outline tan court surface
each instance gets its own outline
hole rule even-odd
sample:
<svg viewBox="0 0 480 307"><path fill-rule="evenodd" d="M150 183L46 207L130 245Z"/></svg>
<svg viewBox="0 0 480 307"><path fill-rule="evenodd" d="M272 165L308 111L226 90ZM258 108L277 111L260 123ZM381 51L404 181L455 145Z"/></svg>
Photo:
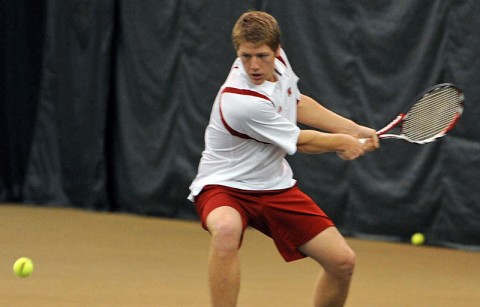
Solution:
<svg viewBox="0 0 480 307"><path fill-rule="evenodd" d="M196 222L163 219L122 214L101 213L70 209L41 208L18 205L0 205L0 306L208 306L205 263L208 251L209 236ZM348 239L358 258L355 276L347 306L480 306L480 253L429 247L416 247L405 244ZM289 263L283 262L271 241L252 229L247 231L241 254L243 278L239 306L267 307L274 306L310 306L312 288L319 268L313 261L307 259ZM32 276L23 279L13 276L12 265L20 256L28 256L34 261L35 270Z"/></svg>

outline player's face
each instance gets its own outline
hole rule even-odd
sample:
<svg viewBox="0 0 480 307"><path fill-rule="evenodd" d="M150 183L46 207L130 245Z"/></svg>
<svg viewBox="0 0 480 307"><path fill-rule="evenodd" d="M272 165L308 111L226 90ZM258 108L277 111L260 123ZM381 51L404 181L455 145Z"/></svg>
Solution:
<svg viewBox="0 0 480 307"><path fill-rule="evenodd" d="M237 55L241 60L248 75L252 83L256 85L260 85L266 80L273 82L276 81L274 61L278 54L279 50L275 52L267 45L256 46L252 43L246 42L240 44L237 51Z"/></svg>

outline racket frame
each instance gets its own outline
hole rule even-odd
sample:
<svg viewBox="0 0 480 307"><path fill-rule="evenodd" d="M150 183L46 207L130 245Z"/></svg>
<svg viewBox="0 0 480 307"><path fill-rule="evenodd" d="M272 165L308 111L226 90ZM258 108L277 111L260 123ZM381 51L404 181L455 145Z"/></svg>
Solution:
<svg viewBox="0 0 480 307"><path fill-rule="evenodd" d="M377 134L380 139L387 139L391 138L398 139L402 139L412 143L423 144L430 143L443 136L454 127L460 118L463 112L463 107L464 95L462 91L455 85L451 83L441 83L443 84L438 84L429 88L416 97L413 104L411 105L410 109L419 101L426 95L435 90L446 87L451 87L457 91L461 101L457 112L454 118L450 124L444 130L437 134L427 139L419 141L420 140L413 140L408 137L401 132L400 134L388 134L386 133L404 122L408 112L399 114L395 119L383 128L377 131Z"/></svg>

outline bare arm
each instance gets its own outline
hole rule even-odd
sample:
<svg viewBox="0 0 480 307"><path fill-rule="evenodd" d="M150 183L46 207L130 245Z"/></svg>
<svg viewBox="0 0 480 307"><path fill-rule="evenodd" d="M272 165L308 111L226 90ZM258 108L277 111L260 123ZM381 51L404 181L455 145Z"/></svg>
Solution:
<svg viewBox="0 0 480 307"><path fill-rule="evenodd" d="M314 154L330 152L337 152L341 158L347 160L352 160L357 158L363 154L367 150L365 144L361 142L357 139L347 134L330 133L326 133L314 130L301 130L297 143L297 151L304 153Z"/></svg>
<svg viewBox="0 0 480 307"><path fill-rule="evenodd" d="M358 125L352 121L341 116L329 110L311 98L305 95L301 95L301 98L297 106L297 119L299 122L308 126L332 133L342 133L351 135L355 133Z"/></svg>
<svg viewBox="0 0 480 307"><path fill-rule="evenodd" d="M301 123L329 133L312 130L301 130L296 149L300 152L309 153L336 152L343 158L349 160L354 159L364 154L365 151L372 151L379 147L378 137L373 129L359 125L349 119L343 117L327 109L313 99L303 94L297 106L297 120ZM362 138L370 139L367 142L363 143L358 140Z"/></svg>

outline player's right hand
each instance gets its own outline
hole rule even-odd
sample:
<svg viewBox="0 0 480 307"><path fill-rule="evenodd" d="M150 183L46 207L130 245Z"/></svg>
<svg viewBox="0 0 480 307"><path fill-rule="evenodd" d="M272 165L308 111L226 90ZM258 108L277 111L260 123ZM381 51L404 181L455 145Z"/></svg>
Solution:
<svg viewBox="0 0 480 307"><path fill-rule="evenodd" d="M353 137L348 136L348 142L345 143L342 150L337 151L337 154L341 159L346 160L353 160L358 158L364 155L366 147L365 142L361 142L361 141Z"/></svg>
<svg viewBox="0 0 480 307"><path fill-rule="evenodd" d="M374 137L370 138L366 138L361 140L361 143L365 152L371 152L379 148L379 142L378 137L376 134Z"/></svg>

